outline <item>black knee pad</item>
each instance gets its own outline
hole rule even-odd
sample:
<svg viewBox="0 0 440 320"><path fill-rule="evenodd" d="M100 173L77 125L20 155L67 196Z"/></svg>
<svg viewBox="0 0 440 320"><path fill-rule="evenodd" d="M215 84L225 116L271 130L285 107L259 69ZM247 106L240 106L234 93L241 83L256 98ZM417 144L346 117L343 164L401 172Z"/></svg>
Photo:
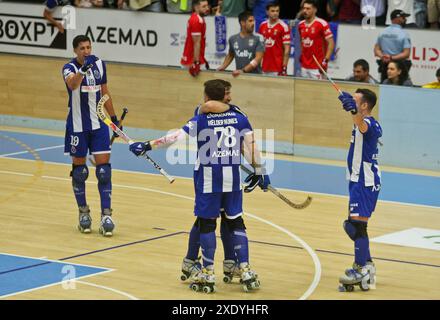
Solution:
<svg viewBox="0 0 440 320"><path fill-rule="evenodd" d="M345 220L343 226L344 229L348 236L354 241L359 238L366 237L368 237L367 228L367 223L354 220Z"/></svg>
<svg viewBox="0 0 440 320"><path fill-rule="evenodd" d="M99 184L106 184L110 182L111 182L111 174L112 176L111 169L111 165L108 163L104 163L106 164L97 165L96 167L96 171L95 173Z"/></svg>
<svg viewBox="0 0 440 320"><path fill-rule="evenodd" d="M246 226L245 226L243 218L240 216L234 219L229 219L225 217L225 221L228 227L228 228L231 232L235 230L246 230Z"/></svg>
<svg viewBox="0 0 440 320"><path fill-rule="evenodd" d="M72 172L71 170L70 175L72 178L72 184L74 185L78 183L83 183L87 180L89 173L88 167L85 165L74 165L73 163L72 168Z"/></svg>
<svg viewBox="0 0 440 320"><path fill-rule="evenodd" d="M201 217L197 218L196 223L198 226L201 234L202 233L206 233L215 232L217 224L216 219L210 219L200 218Z"/></svg>

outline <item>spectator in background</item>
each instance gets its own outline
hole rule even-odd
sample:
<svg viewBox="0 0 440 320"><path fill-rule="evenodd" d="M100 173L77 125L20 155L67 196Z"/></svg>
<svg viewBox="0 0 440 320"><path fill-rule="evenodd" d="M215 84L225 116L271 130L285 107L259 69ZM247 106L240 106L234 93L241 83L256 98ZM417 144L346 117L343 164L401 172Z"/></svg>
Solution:
<svg viewBox="0 0 440 320"><path fill-rule="evenodd" d="M191 13L192 9L192 0L166 0L166 8L167 12L172 13Z"/></svg>
<svg viewBox="0 0 440 320"><path fill-rule="evenodd" d="M437 81L436 82L432 82L424 85L421 87L423 88L440 89L440 67L436 72Z"/></svg>
<svg viewBox="0 0 440 320"><path fill-rule="evenodd" d="M379 58L377 62L379 66L378 70L381 75L381 83L387 78L387 65L392 61L404 61L408 73L411 67L411 62L409 59L410 56L411 42L409 35L403 28L406 22L406 18L410 15L400 10L394 10L391 15L392 24L383 30L378 37L374 50L375 56Z"/></svg>
<svg viewBox="0 0 440 320"><path fill-rule="evenodd" d="M224 71L235 58L236 68L232 75L236 77L243 73L261 73L261 69L260 65L263 58L264 50L264 39L259 35L253 34L255 22L252 12L246 11L239 14L239 23L241 28L241 32L230 37L228 41L229 45L229 52L221 66L216 70L220 71Z"/></svg>
<svg viewBox="0 0 440 320"><path fill-rule="evenodd" d="M336 6L338 12L336 21L351 24L361 24L362 19L363 17L360 8L360 0L332 0L335 8Z"/></svg>
<svg viewBox="0 0 440 320"><path fill-rule="evenodd" d="M388 11L386 23L388 25L393 24L391 14L396 10L400 10L408 14L408 18L406 22L405 26L409 28L417 28L417 25L415 24L414 5L414 0L388 0Z"/></svg>
<svg viewBox="0 0 440 320"><path fill-rule="evenodd" d="M221 13L223 16L230 17L238 17L240 13L246 11L246 1L248 0L222 0L221 9Z"/></svg>
<svg viewBox="0 0 440 320"><path fill-rule="evenodd" d="M374 16L375 21L375 25L382 26L386 25L385 24L386 18L386 5L385 0L361 0L361 13L365 16L363 17L373 18Z"/></svg>
<svg viewBox="0 0 440 320"><path fill-rule="evenodd" d="M388 78L383 81L383 84L397 85L402 86L413 86L413 84L409 78L408 70L407 69L405 64L401 61L393 61L388 64L387 73Z"/></svg>
<svg viewBox="0 0 440 320"><path fill-rule="evenodd" d="M206 33L206 24L203 17L209 14L210 9L207 0L193 0L192 4L193 6L193 13L188 21L187 28L187 32L184 50L181 60L181 64L183 67L188 69L190 74L195 77L200 73L201 67L200 65L206 65L206 69L209 69L204 55L205 51L206 41L205 37Z"/></svg>
<svg viewBox="0 0 440 320"><path fill-rule="evenodd" d="M313 58L313 54L325 70L327 70L329 60L332 54L335 45L332 32L331 31L328 23L323 19L316 17L317 9L315 0L305 0L303 4L303 15L305 19L299 23L298 27L301 43L301 54L300 58L301 68L301 76L306 78L321 79L321 75L320 70Z"/></svg>
<svg viewBox="0 0 440 320"><path fill-rule="evenodd" d="M64 33L64 27L62 23L63 22L58 21L53 18L53 13L58 6L64 6L70 4L70 1L66 0L47 0L46 2L46 6L43 13L43 17L56 27L60 33Z"/></svg>
<svg viewBox="0 0 440 320"><path fill-rule="evenodd" d="M378 84L379 82L370 76L369 71L369 65L367 61L363 59L359 59L354 62L353 67L353 74L347 77L345 80L350 81L356 82L360 82L374 84Z"/></svg>
<svg viewBox="0 0 440 320"><path fill-rule="evenodd" d="M264 37L265 45L265 51L262 66L263 73L273 75L287 76L287 68L290 52L290 43L291 39L289 26L286 23L279 19L280 7L278 3L272 3L267 5L266 10L267 11L268 19L261 24L259 28L259 33Z"/></svg>
<svg viewBox="0 0 440 320"><path fill-rule="evenodd" d="M414 2L414 6L415 24L416 24L418 28L425 28L427 23L427 0L415 0Z"/></svg>
<svg viewBox="0 0 440 320"><path fill-rule="evenodd" d="M437 29L439 28L440 14L440 0L429 0L427 1L428 13L428 20L431 29Z"/></svg>
<svg viewBox="0 0 440 320"><path fill-rule="evenodd" d="M267 5L276 1L274 0L248 0L248 6L252 8L256 24L256 30L259 30L259 28L262 22L267 18L267 14L266 9Z"/></svg>
<svg viewBox="0 0 440 320"><path fill-rule="evenodd" d="M129 0L129 7L134 10L138 11L159 12L164 12L165 10L163 4L161 0Z"/></svg>

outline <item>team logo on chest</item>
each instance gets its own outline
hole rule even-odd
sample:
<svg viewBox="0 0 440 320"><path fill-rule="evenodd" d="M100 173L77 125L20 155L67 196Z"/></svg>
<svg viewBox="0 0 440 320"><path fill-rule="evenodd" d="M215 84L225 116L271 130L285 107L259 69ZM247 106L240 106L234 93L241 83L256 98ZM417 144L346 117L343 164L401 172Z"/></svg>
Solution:
<svg viewBox="0 0 440 320"><path fill-rule="evenodd" d="M94 76L96 79L100 79L101 77L101 76L99 71L95 69L93 72Z"/></svg>
<svg viewBox="0 0 440 320"><path fill-rule="evenodd" d="M249 39L248 45L251 47L254 45L254 39Z"/></svg>

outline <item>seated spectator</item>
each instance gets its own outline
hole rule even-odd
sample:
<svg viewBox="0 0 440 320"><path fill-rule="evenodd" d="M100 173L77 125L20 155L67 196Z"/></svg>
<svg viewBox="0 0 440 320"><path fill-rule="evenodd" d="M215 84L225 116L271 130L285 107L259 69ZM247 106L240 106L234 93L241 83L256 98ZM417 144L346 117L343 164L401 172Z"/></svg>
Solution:
<svg viewBox="0 0 440 320"><path fill-rule="evenodd" d="M374 20L375 25L382 26L386 25L385 24L386 18L386 0L361 0L361 11L364 16L364 17L373 18L374 16L375 22ZM372 23L374 22L369 22Z"/></svg>
<svg viewBox="0 0 440 320"><path fill-rule="evenodd" d="M343 23L354 24L361 24L362 19L363 17L361 13L360 6L360 0L331 0L329 4L331 7L333 1L333 7L337 8L337 12L338 12L336 20Z"/></svg>
<svg viewBox="0 0 440 320"><path fill-rule="evenodd" d="M440 14L440 0L427 0L428 14L428 23L430 24L430 28L433 29L437 29L439 28Z"/></svg>
<svg viewBox="0 0 440 320"><path fill-rule="evenodd" d="M46 2L46 6L43 13L43 17L56 27L60 33L64 33L64 27L62 23L63 22L58 21L53 18L53 13L58 6L64 6L70 4L70 1L66 0L47 0Z"/></svg>
<svg viewBox="0 0 440 320"><path fill-rule="evenodd" d="M164 7L161 0L129 0L129 7L133 10L139 11L158 12L165 12Z"/></svg>
<svg viewBox="0 0 440 320"><path fill-rule="evenodd" d="M369 65L367 61L363 59L359 59L354 62L353 67L353 74L347 77L345 80L350 81L356 82L360 82L374 84L378 84L379 82L370 76L369 71Z"/></svg>
<svg viewBox="0 0 440 320"><path fill-rule="evenodd" d="M166 0L166 8L167 12L172 13L191 13L192 11L192 0Z"/></svg>
<svg viewBox="0 0 440 320"><path fill-rule="evenodd" d="M418 28L424 28L426 27L427 19L427 0L415 0L414 5L415 24L416 24Z"/></svg>
<svg viewBox="0 0 440 320"><path fill-rule="evenodd" d="M437 81L426 84L421 87L423 88L440 89L440 67L436 72Z"/></svg>
<svg viewBox="0 0 440 320"><path fill-rule="evenodd" d="M238 17L240 13L244 12L246 9L246 1L248 0L222 0L221 9L221 15L228 17Z"/></svg>
<svg viewBox="0 0 440 320"><path fill-rule="evenodd" d="M402 86L413 86L413 84L409 78L408 72L404 62L400 61L393 61L388 64L388 67L387 72L388 78L384 80L383 84L397 85Z"/></svg>

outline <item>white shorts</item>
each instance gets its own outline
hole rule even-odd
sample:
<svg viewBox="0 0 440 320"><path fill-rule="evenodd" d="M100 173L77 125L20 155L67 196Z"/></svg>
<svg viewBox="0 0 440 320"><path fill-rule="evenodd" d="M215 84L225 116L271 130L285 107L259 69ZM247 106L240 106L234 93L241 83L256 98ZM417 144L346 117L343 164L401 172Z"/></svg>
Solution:
<svg viewBox="0 0 440 320"><path fill-rule="evenodd" d="M311 69L301 68L301 77L305 78L316 79L322 79L321 72L320 74L319 69Z"/></svg>

